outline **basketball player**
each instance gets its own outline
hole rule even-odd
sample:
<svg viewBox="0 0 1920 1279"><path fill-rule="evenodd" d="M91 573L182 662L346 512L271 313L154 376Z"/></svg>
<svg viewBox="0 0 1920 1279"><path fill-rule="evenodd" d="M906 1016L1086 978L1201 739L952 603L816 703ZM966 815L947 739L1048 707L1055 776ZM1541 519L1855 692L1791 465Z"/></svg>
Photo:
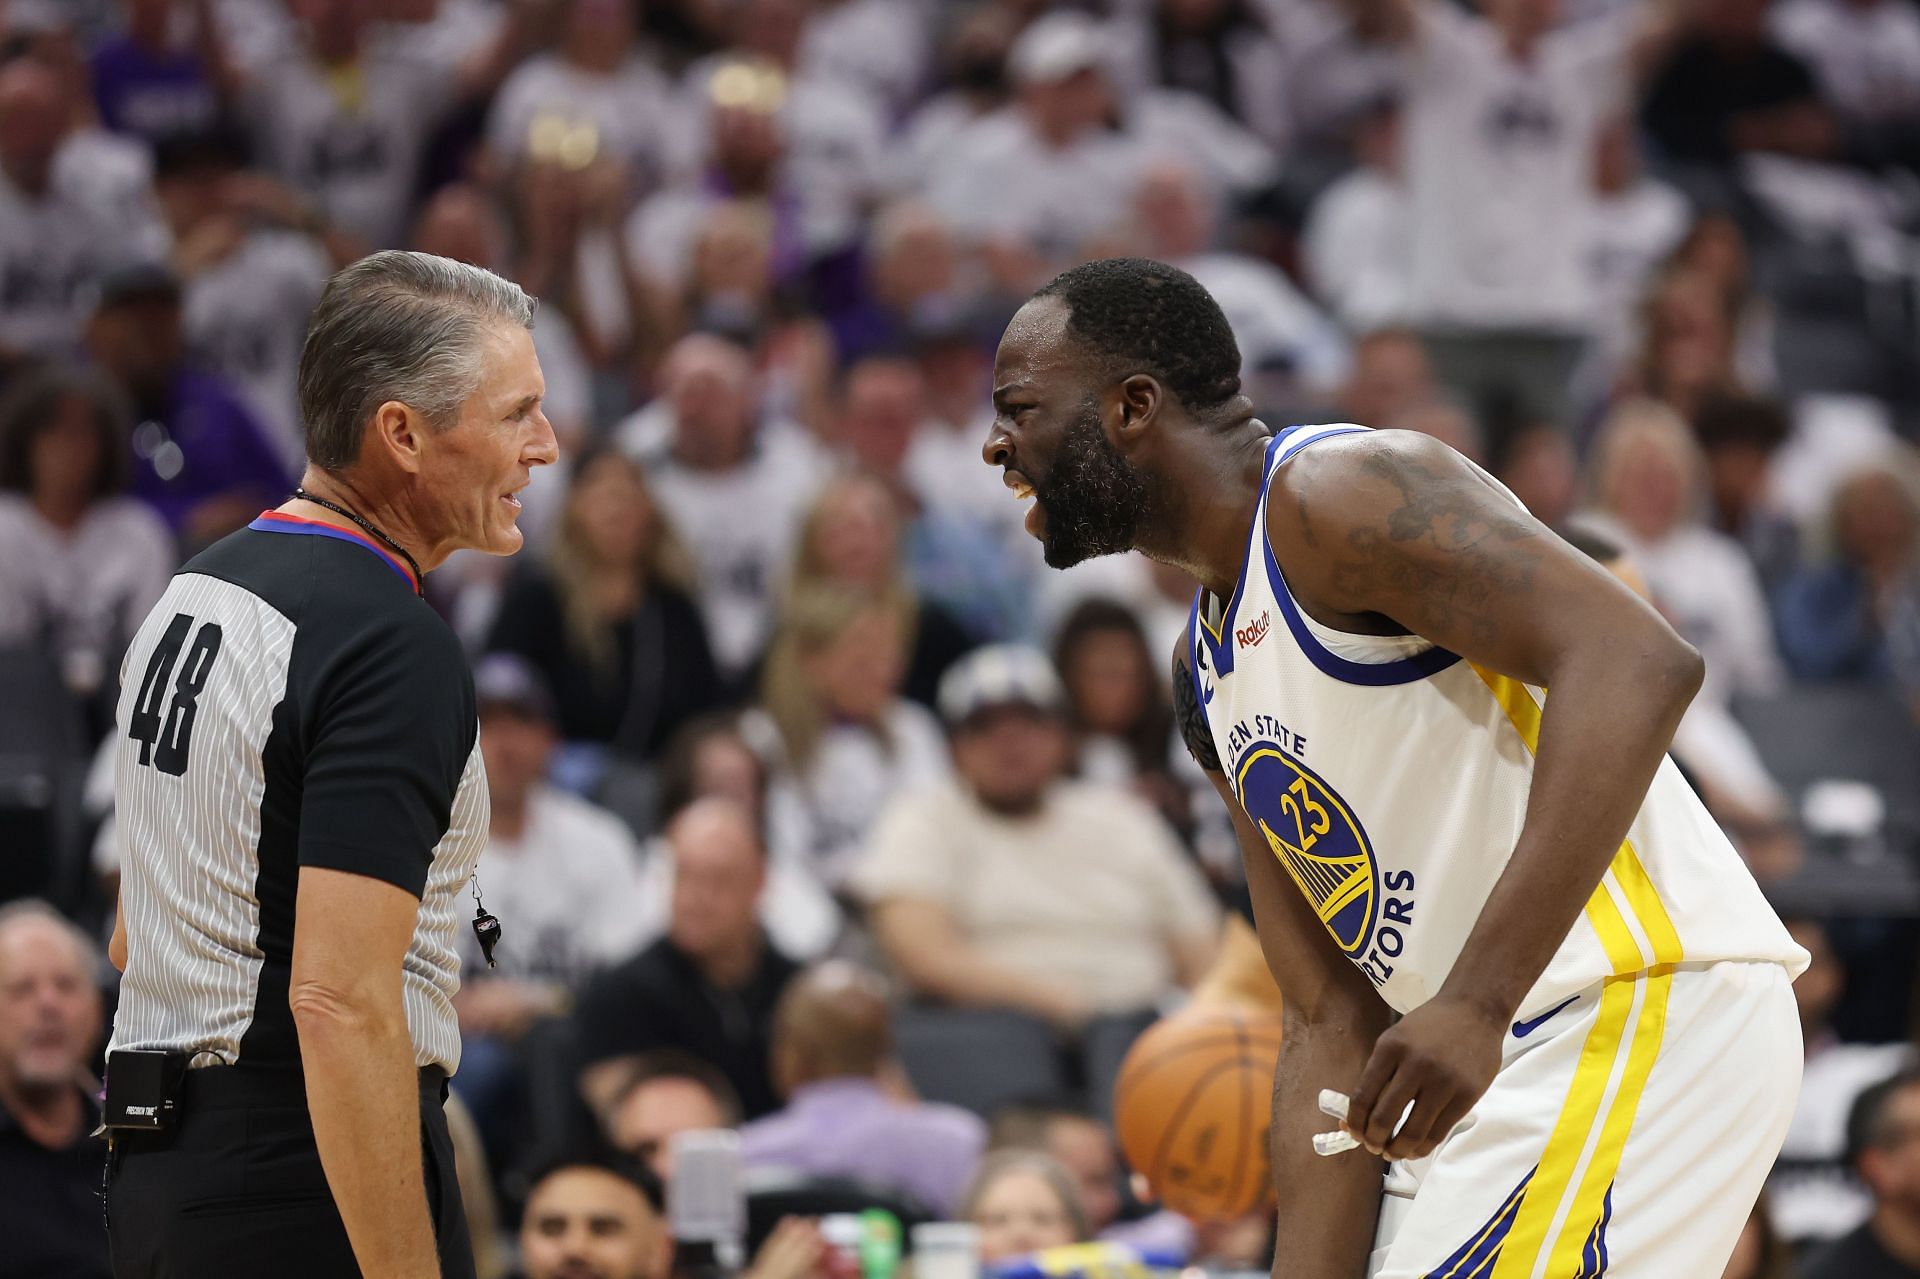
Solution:
<svg viewBox="0 0 1920 1279"><path fill-rule="evenodd" d="M1174 683L1185 741L1229 806L1241 839L1262 948L1284 996L1285 1042L1275 1083L1273 1156L1282 1204L1276 1271L1293 1279L1509 1279L1611 1275L1668 1279L1719 1274L1782 1140L1799 1085L1800 1047L1790 980L1807 963L1664 751L1703 674L1701 660L1643 600L1538 523L1486 473L1429 437L1338 423L1270 432L1239 392L1237 345L1215 301L1185 273L1155 262L1113 259L1066 271L1016 313L998 348L987 459L1032 506L1025 523L1056 568L1132 548L1188 571L1202 584L1175 656ZM1367 1148L1320 1160L1311 1150L1321 1088L1352 1094L1346 1124Z"/></svg>

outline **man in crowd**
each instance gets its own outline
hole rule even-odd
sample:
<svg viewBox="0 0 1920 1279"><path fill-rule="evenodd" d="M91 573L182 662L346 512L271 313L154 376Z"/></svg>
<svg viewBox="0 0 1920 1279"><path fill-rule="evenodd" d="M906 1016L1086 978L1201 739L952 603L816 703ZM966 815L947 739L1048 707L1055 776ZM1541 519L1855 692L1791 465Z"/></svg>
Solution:
<svg viewBox="0 0 1920 1279"><path fill-rule="evenodd" d="M589 985L577 1011L583 1094L596 1109L603 1109L611 1087L627 1067L618 1059L665 1048L679 1048L714 1063L727 1078L749 1117L768 1113L779 1104L768 1075L769 1045L774 1007L798 966L769 943L759 921L758 906L766 875L766 852L750 820L736 807L721 800L700 800L686 808L668 828L667 843L675 870L668 934L632 958L602 973Z"/></svg>
<svg viewBox="0 0 1920 1279"><path fill-rule="evenodd" d="M682 1132L734 1127L740 1122L740 1103L730 1083L716 1067L690 1053L669 1049L641 1055L623 1062L622 1071L609 1088L606 1103L601 1109L601 1131L609 1145L642 1163L664 1182L670 1181L673 1173L672 1138Z"/></svg>
<svg viewBox="0 0 1920 1279"><path fill-rule="evenodd" d="M1190 984L1211 961L1219 917L1203 883L1163 822L1143 801L1120 789L1067 780L1071 752L1060 683L1043 654L1016 646L992 646L963 659L944 678L938 703L949 730L957 780L901 797L879 817L852 885L870 905L877 937L914 996L952 1009L947 1016L1016 1014L1085 1038L1088 1077L1100 1108L1140 1015L1170 989ZM982 1074L1002 1063L981 1061Z"/></svg>
<svg viewBox="0 0 1920 1279"><path fill-rule="evenodd" d="M104 1279L110 1272L98 1197L106 1146L91 1136L99 1117L86 1067L100 1039L103 1012L95 979L100 966L93 945L72 925L42 903L27 901L0 908L0 1187L0 1274Z"/></svg>
<svg viewBox="0 0 1920 1279"><path fill-rule="evenodd" d="M571 1159L551 1168L537 1180L527 1202L520 1233L520 1252L525 1279L665 1279L674 1246L665 1218L664 1196L660 1180L646 1169L623 1160Z"/></svg>
<svg viewBox="0 0 1920 1279"><path fill-rule="evenodd" d="M1861 1093L1848 1119L1848 1146L1856 1169L1873 1194L1873 1216L1853 1232L1809 1260L1803 1271L1804 1279L1920 1279L1920 1072L1910 1069Z"/></svg>
<svg viewBox="0 0 1920 1279"><path fill-rule="evenodd" d="M883 1078L892 1061L892 1020L887 991L875 975L842 961L828 961L796 977L782 998L774 1020L773 1063L776 1085L789 1101L785 1109L745 1125L741 1133L743 1157L749 1167L779 1167L815 1175L852 1177L896 1187L941 1216L954 1214L975 1168L986 1136L981 1120L963 1110L939 1104L904 1102L889 1094Z"/></svg>
<svg viewBox="0 0 1920 1279"><path fill-rule="evenodd" d="M480 662L475 672L476 699L491 807L488 843L480 867L490 907L512 923L513 938L499 947L490 968L470 934L462 938L463 984L455 999L463 1037L463 1066L456 1085L497 1150L523 1063L517 1048L537 1025L562 1016L593 973L632 954L642 940L645 918L637 908L640 853L625 826L611 814L543 782L556 745L552 696L536 671L516 656L495 653Z"/></svg>

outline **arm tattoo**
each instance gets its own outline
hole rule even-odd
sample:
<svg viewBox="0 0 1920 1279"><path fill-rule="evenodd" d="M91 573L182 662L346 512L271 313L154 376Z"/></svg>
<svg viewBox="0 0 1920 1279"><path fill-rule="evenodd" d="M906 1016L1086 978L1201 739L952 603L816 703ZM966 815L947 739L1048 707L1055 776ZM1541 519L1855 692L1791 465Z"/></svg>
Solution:
<svg viewBox="0 0 1920 1279"><path fill-rule="evenodd" d="M1196 762L1205 771L1218 773L1223 770L1205 713L1197 695L1194 676L1184 652L1175 655L1173 671L1173 693L1176 717L1184 744Z"/></svg>
<svg viewBox="0 0 1920 1279"><path fill-rule="evenodd" d="M1477 641L1491 641L1500 630L1491 605L1500 596L1531 593L1541 553L1532 545L1538 530L1517 508L1510 517L1487 501L1494 491L1466 483L1467 477L1434 469L1400 451L1382 448L1369 451L1361 465L1399 490L1399 505L1387 511L1380 521L1349 531L1347 545L1362 558L1341 562L1335 570L1342 588L1363 597L1382 584L1419 598L1430 619L1463 621ZM1415 559L1406 553L1423 549L1441 552L1443 559L1437 566L1431 556Z"/></svg>

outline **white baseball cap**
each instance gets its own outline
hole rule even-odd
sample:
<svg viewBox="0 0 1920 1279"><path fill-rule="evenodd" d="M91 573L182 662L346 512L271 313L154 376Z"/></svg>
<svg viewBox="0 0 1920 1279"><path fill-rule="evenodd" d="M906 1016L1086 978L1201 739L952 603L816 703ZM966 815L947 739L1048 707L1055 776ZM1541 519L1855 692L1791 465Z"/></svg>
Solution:
<svg viewBox="0 0 1920 1279"><path fill-rule="evenodd" d="M1065 707L1065 690L1048 657L1036 649L1022 645L1000 644L978 648L951 667L940 682L937 707L949 727L958 727L981 711L995 707L1019 705L1058 715Z"/></svg>
<svg viewBox="0 0 1920 1279"><path fill-rule="evenodd" d="M1085 14L1066 12L1045 15L1032 22L1013 45L1007 63L1010 76L1018 84L1054 83L1086 70L1108 70L1112 49L1107 27Z"/></svg>

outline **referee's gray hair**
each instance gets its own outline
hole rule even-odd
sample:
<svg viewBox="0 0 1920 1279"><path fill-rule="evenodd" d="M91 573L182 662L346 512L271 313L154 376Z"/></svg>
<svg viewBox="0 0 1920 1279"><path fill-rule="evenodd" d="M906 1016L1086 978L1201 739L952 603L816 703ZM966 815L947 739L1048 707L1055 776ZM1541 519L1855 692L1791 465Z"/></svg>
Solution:
<svg viewBox="0 0 1920 1279"><path fill-rule="evenodd" d="M93 980L102 963L102 951L97 941L67 917L46 901L36 898L26 898L0 905L0 938L15 924L26 919L45 919L53 924L72 941L86 968L89 980Z"/></svg>
<svg viewBox="0 0 1920 1279"><path fill-rule="evenodd" d="M481 339L492 324L509 323L531 330L536 302L518 285L484 269L439 256L390 249L373 254L340 270L330 279L310 322L298 370L298 398L310 462L332 472L351 466L359 454L367 424L380 404L395 400L419 412L436 431L449 428L483 376Z"/></svg>

